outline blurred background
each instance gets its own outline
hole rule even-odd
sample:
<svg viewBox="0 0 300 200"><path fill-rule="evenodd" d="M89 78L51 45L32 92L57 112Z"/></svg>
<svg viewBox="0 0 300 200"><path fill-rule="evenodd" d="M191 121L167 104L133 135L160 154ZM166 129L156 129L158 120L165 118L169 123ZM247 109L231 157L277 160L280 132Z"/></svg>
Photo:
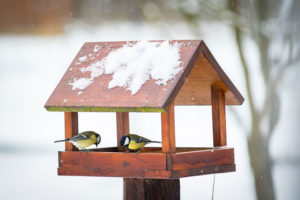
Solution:
<svg viewBox="0 0 300 200"><path fill-rule="evenodd" d="M64 137L64 122L63 113L47 112L43 106L84 42L91 41L106 41L172 39L203 39L225 72L245 97L245 103L241 106L227 107L227 131L228 145L235 148L236 173L216 174L214 193L214 199L282 199L300 200L300 152L299 148L300 136L300 86L299 82L300 70L299 64L300 54L300 1L292 0L211 0L168 0L164 1L128 0L106 0L102 1L92 0L0 0L0 103L1 107L0 122L0 196L4 199L122 199L122 178L86 177L65 177L57 176L58 159L57 152L64 149L64 144L54 144L53 141ZM203 106L199 107L175 107L176 146L212 146L211 108ZM101 147L116 146L115 113L79 113L79 131L90 130L99 131L102 137ZM181 199L212 199L213 175L207 175L181 179ZM160 114L130 113L130 131L160 141Z"/></svg>

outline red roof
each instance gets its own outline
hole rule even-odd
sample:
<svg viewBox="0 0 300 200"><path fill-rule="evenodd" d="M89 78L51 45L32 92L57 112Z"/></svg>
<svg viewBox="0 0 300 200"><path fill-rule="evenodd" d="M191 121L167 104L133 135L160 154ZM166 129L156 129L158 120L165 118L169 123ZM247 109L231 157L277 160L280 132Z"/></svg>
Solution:
<svg viewBox="0 0 300 200"><path fill-rule="evenodd" d="M243 103L244 99L240 93L233 84L221 68L205 44L202 40L173 40L169 43L180 43L180 60L183 68L173 79L168 81L166 86L156 84L154 80L150 79L143 85L137 94L133 95L127 89L116 87L108 90L108 82L112 79L112 75L103 75L94 79L94 82L84 89L82 94L78 95L78 90L72 90L72 85L68 84L75 78L80 78L87 77L87 73L81 73L80 68L91 64L96 61L88 59L78 63L79 58L91 54L94 58L99 61L105 57L112 51L123 46L125 43L134 43L134 41L125 42L91 42L85 43L71 64L45 105L45 108L50 111L70 111L74 112L89 111L117 111L121 112L140 111L150 111L161 112L166 111L172 102L175 101L175 105L211 105L210 86L213 84L217 84L225 90L225 102L229 105L239 105ZM99 48L97 52L93 51L97 44Z"/></svg>

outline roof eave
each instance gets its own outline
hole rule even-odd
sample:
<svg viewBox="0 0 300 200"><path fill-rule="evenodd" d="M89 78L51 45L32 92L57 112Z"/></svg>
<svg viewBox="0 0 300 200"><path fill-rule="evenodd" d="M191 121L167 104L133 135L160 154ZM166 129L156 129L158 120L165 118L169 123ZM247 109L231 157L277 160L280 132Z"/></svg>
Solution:
<svg viewBox="0 0 300 200"><path fill-rule="evenodd" d="M202 49L201 52L203 52L205 57L208 59L214 69L221 79L225 84L228 89L232 92L236 99L238 104L233 104L234 105L242 105L244 101L244 98L236 87L228 77L214 57L208 48L206 44L202 41L201 44ZM227 104L227 105L231 105L231 104Z"/></svg>
<svg viewBox="0 0 300 200"><path fill-rule="evenodd" d="M176 83L177 84L174 84L173 88L171 88L170 92L166 99L166 100L163 105L164 109L165 107L167 111L171 105L174 101L179 92L182 87L184 83L186 78L187 78L200 55L201 53L201 45L203 42L203 40L199 40L199 43L196 49L188 63L186 68L182 75L179 77Z"/></svg>
<svg viewBox="0 0 300 200"><path fill-rule="evenodd" d="M235 86L222 69L208 48L203 40L199 40L199 44L188 64L185 71L171 90L171 91L166 100L163 107L167 109L167 110L174 101L179 92L183 85L186 78L187 78L193 67L199 58L201 53L204 53L204 55L208 60L214 69L221 79L225 84L228 89L232 92L236 99L238 104L225 104L228 105L242 105L244 101L244 98Z"/></svg>
<svg viewBox="0 0 300 200"><path fill-rule="evenodd" d="M168 108L164 108L148 107L98 107L82 106L78 107L74 106L67 106L69 107L63 106L45 106L45 109L48 111L68 112L165 112L169 109Z"/></svg>

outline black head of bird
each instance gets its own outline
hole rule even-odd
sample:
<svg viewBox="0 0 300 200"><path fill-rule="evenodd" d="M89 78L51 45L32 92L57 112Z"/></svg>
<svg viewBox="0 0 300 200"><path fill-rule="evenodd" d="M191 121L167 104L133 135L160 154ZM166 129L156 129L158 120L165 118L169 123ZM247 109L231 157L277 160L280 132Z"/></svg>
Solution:
<svg viewBox="0 0 300 200"><path fill-rule="evenodd" d="M125 135L121 137L120 142L121 147L126 147L127 149L130 142L131 139L130 138L128 135Z"/></svg>
<svg viewBox="0 0 300 200"><path fill-rule="evenodd" d="M96 137L96 144L95 142L96 147L100 144L101 140L101 136L99 134L95 133Z"/></svg>

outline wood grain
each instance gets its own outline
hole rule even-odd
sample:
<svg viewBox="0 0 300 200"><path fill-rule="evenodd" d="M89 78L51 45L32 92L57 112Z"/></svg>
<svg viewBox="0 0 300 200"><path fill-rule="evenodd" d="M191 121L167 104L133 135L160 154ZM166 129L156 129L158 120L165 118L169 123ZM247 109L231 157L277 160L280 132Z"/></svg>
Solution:
<svg viewBox="0 0 300 200"><path fill-rule="evenodd" d="M162 179L166 179L171 178L171 173L170 171L150 170L126 170L114 169L94 168L86 168L79 166L74 166L70 167L62 167L58 168L58 175L71 176L89 176L110 177L122 177L130 179L131 178L149 178Z"/></svg>
<svg viewBox="0 0 300 200"><path fill-rule="evenodd" d="M64 116L65 120L65 139L69 138L77 134L78 134L78 113L76 112L65 112ZM65 150L68 151L78 151L78 150L75 146L68 142L65 142Z"/></svg>
<svg viewBox="0 0 300 200"><path fill-rule="evenodd" d="M124 179L124 186L123 199L126 200L179 200L180 198L180 180L178 179L139 179L134 178L130 179Z"/></svg>
<svg viewBox="0 0 300 200"><path fill-rule="evenodd" d="M66 167L62 167L58 168L58 175L71 176L88 176L111 177L125 177L125 179L138 178L161 179L166 179L181 178L186 177L203 175L219 173L232 172L236 170L235 163L230 165L209 166L201 168L186 169L169 171L151 170L130 170L108 169L99 168L95 169L91 168L86 168L79 166Z"/></svg>
<svg viewBox="0 0 300 200"><path fill-rule="evenodd" d="M176 153L187 152L201 151L208 150L212 150L215 148L209 147L176 147ZM107 147L105 148L99 148L89 149L89 152L119 152L117 148L118 147ZM143 153L163 153L161 147L146 147L140 152Z"/></svg>
<svg viewBox="0 0 300 200"><path fill-rule="evenodd" d="M175 137L175 131L174 112L174 104L172 104L169 109L168 112L162 113L161 114L161 119L162 137L162 149L163 153L172 153L176 152Z"/></svg>
<svg viewBox="0 0 300 200"><path fill-rule="evenodd" d="M203 175L221 173L232 172L236 171L236 167L235 164L231 164L227 165L212 166L208 166L201 168L194 168L190 169L176 170L172 171L171 179L172 178L181 178L186 177Z"/></svg>
<svg viewBox="0 0 300 200"><path fill-rule="evenodd" d="M216 149L200 151L190 152L184 152L180 153L172 154L172 170L192 169L193 168L201 168L209 166L214 166L223 165L234 164L234 152L232 148L227 148L229 149Z"/></svg>
<svg viewBox="0 0 300 200"><path fill-rule="evenodd" d="M205 57L203 51L187 77L180 91L175 100L175 105L211 105L211 98L206 98L210 95L211 91L210 87L213 83L218 82L224 85L224 89L226 90L226 86L220 78L217 73L211 65L207 58ZM225 98L226 102L234 102L236 101L233 95L227 90Z"/></svg>
<svg viewBox="0 0 300 200"><path fill-rule="evenodd" d="M209 150L213 150L216 148L210 147L176 147L176 153L187 152L204 151ZM104 148L99 148L89 149L89 152L112 152L110 153L117 152L115 153L119 152L117 148L118 147L106 147ZM146 147L140 152L143 153L163 153L161 147Z"/></svg>
<svg viewBox="0 0 300 200"><path fill-rule="evenodd" d="M213 130L213 139L214 147L221 146L225 146L227 145L226 136L226 124L225 105L225 101L224 92L222 88L217 85L213 84L211 87L211 94L212 110Z"/></svg>
<svg viewBox="0 0 300 200"><path fill-rule="evenodd" d="M81 166L85 168L113 169L126 170L142 170L146 169L151 170L166 170L166 155L161 153L149 153L145 154L127 153L119 152L121 153L101 152L60 152L60 160L61 158L60 166L62 167Z"/></svg>
<svg viewBox="0 0 300 200"><path fill-rule="evenodd" d="M241 94L237 89L236 87L232 82L227 75L223 70L212 54L210 50L208 49L207 45L203 42L202 46L205 57L208 59L211 64L211 65L217 73L220 78L224 83L227 89L226 90L230 91L235 98L237 103L238 104L226 102L227 105L242 105L244 101L244 97Z"/></svg>
<svg viewBox="0 0 300 200"><path fill-rule="evenodd" d="M129 129L130 131L129 124L129 113L127 112L116 112L116 116L117 130L117 143L118 151L121 151L122 149L120 145L120 140L123 135L129 134Z"/></svg>

